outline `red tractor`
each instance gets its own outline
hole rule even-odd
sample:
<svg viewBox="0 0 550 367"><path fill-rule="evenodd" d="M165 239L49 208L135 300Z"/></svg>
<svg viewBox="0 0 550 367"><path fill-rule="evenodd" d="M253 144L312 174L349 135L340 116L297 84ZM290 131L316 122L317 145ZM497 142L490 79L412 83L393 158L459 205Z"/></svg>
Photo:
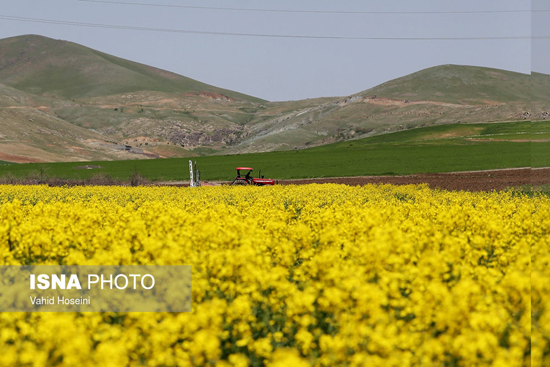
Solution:
<svg viewBox="0 0 550 367"><path fill-rule="evenodd" d="M264 176L260 176L262 171L260 170L258 178L252 178L251 175L253 169L249 167L236 167L237 175L231 184L232 185L255 185L259 186L270 185L275 185L276 181L272 179L265 179ZM243 176L241 175L241 171L249 171Z"/></svg>

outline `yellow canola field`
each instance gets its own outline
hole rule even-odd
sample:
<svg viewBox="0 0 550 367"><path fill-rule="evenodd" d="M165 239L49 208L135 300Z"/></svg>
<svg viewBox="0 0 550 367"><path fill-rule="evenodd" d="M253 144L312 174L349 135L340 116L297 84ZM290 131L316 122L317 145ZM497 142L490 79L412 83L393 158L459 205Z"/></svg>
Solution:
<svg viewBox="0 0 550 367"><path fill-rule="evenodd" d="M433 190L425 186L372 186L309 185L278 187L233 187L173 188L0 186L0 265L44 264L91 265L142 264L193 265L193 313L0 313L0 366L262 366L499 366L550 365L550 317L547 308L550 298L550 198L542 195L527 196L511 193L455 193Z"/></svg>

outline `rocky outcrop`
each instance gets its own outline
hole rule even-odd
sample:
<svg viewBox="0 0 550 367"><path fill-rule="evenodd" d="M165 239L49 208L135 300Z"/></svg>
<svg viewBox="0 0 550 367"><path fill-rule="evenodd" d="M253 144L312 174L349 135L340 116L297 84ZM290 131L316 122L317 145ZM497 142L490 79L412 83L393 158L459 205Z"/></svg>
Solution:
<svg viewBox="0 0 550 367"><path fill-rule="evenodd" d="M168 140L173 143L189 148L200 146L206 144L217 144L230 145L236 142L241 136L244 130L225 128L218 129L208 132L203 131L193 132L187 132L179 129L171 131L168 136Z"/></svg>

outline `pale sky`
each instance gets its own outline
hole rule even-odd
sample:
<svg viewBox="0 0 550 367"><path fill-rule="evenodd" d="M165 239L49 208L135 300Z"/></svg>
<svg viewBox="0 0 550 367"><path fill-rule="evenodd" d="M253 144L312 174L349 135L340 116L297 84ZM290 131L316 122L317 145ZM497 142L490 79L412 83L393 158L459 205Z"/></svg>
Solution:
<svg viewBox="0 0 550 367"><path fill-rule="evenodd" d="M549 12L530 12L531 8L550 10L550 0L457 0L374 1L349 0L345 2L318 0L225 0L111 0L135 4L118 4L72 0L0 0L0 39L29 33L75 42L120 57L168 70L210 84L273 101L350 95L397 77L436 65L451 64L483 66L527 73L532 69L550 74L549 39L530 41L529 36L550 36ZM257 37L132 30L9 20L5 16L69 22L190 31L275 35L360 38L453 38L448 40L387 40L291 38ZM287 11L256 11L188 8L193 6ZM486 37L526 37L522 39L490 39L458 40L454 38L480 38ZM144 6L137 3L173 6Z"/></svg>
<svg viewBox="0 0 550 367"><path fill-rule="evenodd" d="M545 73L546 74L550 74L550 22L547 20L550 15L550 0L532 0L532 10L533 10L531 23L532 29L532 37L547 37L546 39L538 39L534 38L532 41L532 70ZM539 10L547 10L546 12L542 12Z"/></svg>

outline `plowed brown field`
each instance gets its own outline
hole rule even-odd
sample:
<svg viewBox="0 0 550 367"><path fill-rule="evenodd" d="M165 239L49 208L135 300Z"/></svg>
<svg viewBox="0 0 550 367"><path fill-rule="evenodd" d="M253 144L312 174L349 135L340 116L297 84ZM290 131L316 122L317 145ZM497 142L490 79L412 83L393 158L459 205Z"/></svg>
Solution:
<svg viewBox="0 0 550 367"><path fill-rule="evenodd" d="M416 184L426 183L432 188L438 188L448 190L481 191L490 191L501 190L528 185L537 186L550 184L550 168L538 168L534 169L526 168L510 169L448 173L419 174L404 176L371 176L351 177L329 178L305 179L293 180L279 180L279 184L285 185L294 184L323 183L335 183L351 185L362 185L374 183L385 183L397 185Z"/></svg>

